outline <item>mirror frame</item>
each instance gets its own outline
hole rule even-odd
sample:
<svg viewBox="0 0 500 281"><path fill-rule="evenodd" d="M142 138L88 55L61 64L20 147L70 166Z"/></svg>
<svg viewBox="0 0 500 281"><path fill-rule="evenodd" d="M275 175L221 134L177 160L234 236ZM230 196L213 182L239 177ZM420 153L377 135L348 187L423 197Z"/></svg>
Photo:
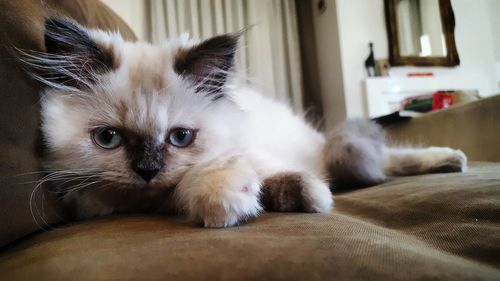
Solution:
<svg viewBox="0 0 500 281"><path fill-rule="evenodd" d="M398 29L396 11L396 5L398 0L384 0L385 11L389 49L389 61L392 66L401 66L405 65L422 66L445 66L449 67L458 66L460 62L459 56L456 48L454 32L455 28L455 18L451 3L451 0L439 0L442 28L444 34L448 52L446 57L437 57L401 56L400 53L398 34L399 34Z"/></svg>

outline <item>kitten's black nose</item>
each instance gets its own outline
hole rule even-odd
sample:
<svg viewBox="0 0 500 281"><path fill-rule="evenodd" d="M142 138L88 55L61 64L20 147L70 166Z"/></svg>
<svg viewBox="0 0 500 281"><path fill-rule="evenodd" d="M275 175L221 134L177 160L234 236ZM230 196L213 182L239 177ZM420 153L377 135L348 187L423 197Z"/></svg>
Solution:
<svg viewBox="0 0 500 281"><path fill-rule="evenodd" d="M161 169L142 169L139 168L135 169L136 173L142 177L147 183L151 181L156 175L159 171Z"/></svg>

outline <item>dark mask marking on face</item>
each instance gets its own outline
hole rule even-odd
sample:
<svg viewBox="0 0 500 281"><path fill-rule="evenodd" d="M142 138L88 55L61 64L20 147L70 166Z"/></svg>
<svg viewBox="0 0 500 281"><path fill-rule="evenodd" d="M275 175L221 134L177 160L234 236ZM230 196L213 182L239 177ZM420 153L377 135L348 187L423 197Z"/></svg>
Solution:
<svg viewBox="0 0 500 281"><path fill-rule="evenodd" d="M136 142L129 142L127 145L127 150L128 154L131 164L133 170L147 182L151 181L156 175L165 165L165 159L166 151L165 144L159 144L152 138L147 138L143 139L140 139Z"/></svg>

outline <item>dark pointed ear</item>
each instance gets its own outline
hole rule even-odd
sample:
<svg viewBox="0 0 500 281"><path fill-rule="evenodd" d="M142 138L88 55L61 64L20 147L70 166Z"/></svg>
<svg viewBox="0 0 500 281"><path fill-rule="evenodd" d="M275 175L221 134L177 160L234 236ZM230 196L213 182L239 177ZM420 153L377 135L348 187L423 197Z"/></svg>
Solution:
<svg viewBox="0 0 500 281"><path fill-rule="evenodd" d="M177 73L192 80L196 86L196 91L206 91L210 93L219 93L226 82L228 77L228 73L234 66L234 59L240 34L227 34L211 38L189 49L181 49L177 55L174 63L174 68Z"/></svg>
<svg viewBox="0 0 500 281"><path fill-rule="evenodd" d="M50 86L57 86L72 87L80 89L95 82L98 74L102 74L112 69L114 64L112 51L104 48L92 39L87 31L76 23L60 18L49 18L45 24L45 32L44 34L46 53L36 55L38 59L35 66L39 80Z"/></svg>

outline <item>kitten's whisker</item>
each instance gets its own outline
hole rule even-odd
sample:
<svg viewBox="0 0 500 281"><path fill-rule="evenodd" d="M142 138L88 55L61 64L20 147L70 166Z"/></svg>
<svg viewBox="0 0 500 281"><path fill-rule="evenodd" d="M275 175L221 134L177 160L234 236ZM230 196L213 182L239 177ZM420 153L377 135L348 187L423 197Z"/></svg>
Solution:
<svg viewBox="0 0 500 281"><path fill-rule="evenodd" d="M75 192L80 191L80 190L93 185L97 183L99 183L102 181L95 181L85 184L83 184L81 183L71 187L71 188L66 190L66 194L70 194Z"/></svg>
<svg viewBox="0 0 500 281"><path fill-rule="evenodd" d="M77 173L81 172L85 172L100 171L100 169L96 168L82 169L84 168L80 169L62 170L46 170L34 171L16 174L10 177L16 177L28 175L39 174L46 174L58 172L73 172Z"/></svg>
<svg viewBox="0 0 500 281"><path fill-rule="evenodd" d="M41 189L44 184L48 182L60 181L65 180L60 185L77 180L84 180L76 186L80 189L85 187L84 183L93 178L99 178L101 172L97 169L75 169L71 170L54 170L38 171L26 173L28 175L33 174L48 173L38 181L37 184L33 189L30 195L29 202L30 213L35 223L40 230L47 231L47 228L52 229L56 229L48 223L45 218L45 208L44 201L46 200L44 192ZM41 211L39 207L36 199L40 193L42 194ZM89 185L99 182L95 181L87 185Z"/></svg>
<svg viewBox="0 0 500 281"><path fill-rule="evenodd" d="M42 214L40 214L40 218L46 226L53 230L57 229L58 228L54 227L50 224L49 224L45 218L45 207L44 203L46 199L45 198L45 194L46 193L42 192L42 200L41 204ZM36 202L35 203L36 205Z"/></svg>
<svg viewBox="0 0 500 281"><path fill-rule="evenodd" d="M86 175L88 176L84 176L74 177L58 185L58 187L72 181L77 181L81 180L80 184L81 183L84 183L90 179L99 178L101 177L98 175Z"/></svg>
<svg viewBox="0 0 500 281"><path fill-rule="evenodd" d="M89 180L89 179L94 178L100 178L97 176L81 176L83 177L71 178L61 183L56 186L56 190L60 189L58 188L62 186L63 186L68 183L74 181L80 180L83 179L83 181L78 184L82 184ZM61 188L60 190L55 193L64 193L66 192L68 188Z"/></svg>
<svg viewBox="0 0 500 281"><path fill-rule="evenodd" d="M37 193L42 186L44 182L45 181L41 181L40 183L35 186L30 195L29 204L30 212L33 219L38 228L43 231L47 231L47 229L38 222L37 216L39 216L42 221L43 222L44 222L46 226L51 227L46 221L38 208L37 202L35 197ZM33 209L33 205L34 203L34 207ZM44 200L44 199L45 198L41 199Z"/></svg>

